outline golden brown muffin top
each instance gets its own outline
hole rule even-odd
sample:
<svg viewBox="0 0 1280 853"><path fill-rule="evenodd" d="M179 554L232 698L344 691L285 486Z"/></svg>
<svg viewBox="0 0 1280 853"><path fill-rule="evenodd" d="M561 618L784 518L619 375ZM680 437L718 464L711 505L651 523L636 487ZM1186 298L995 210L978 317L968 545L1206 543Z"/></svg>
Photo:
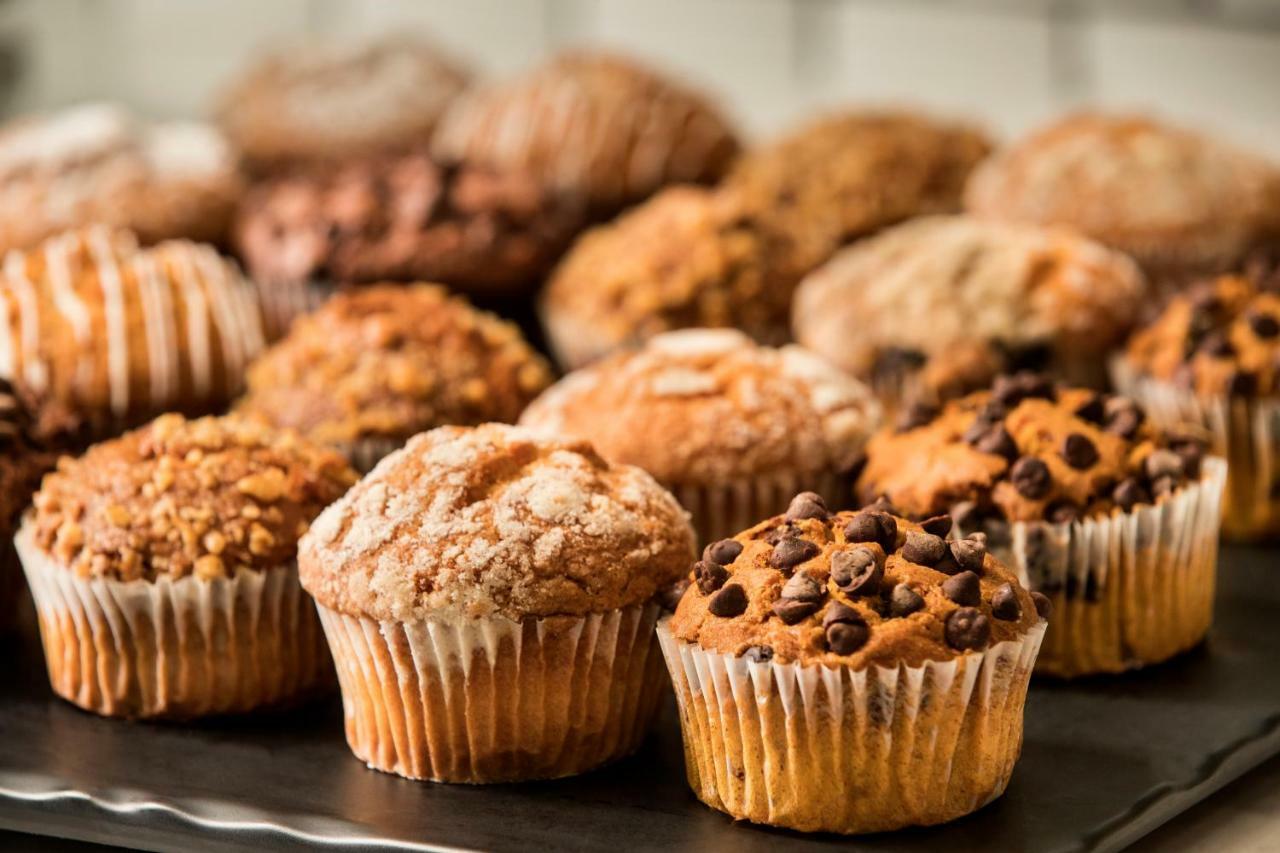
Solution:
<svg viewBox="0 0 1280 853"><path fill-rule="evenodd" d="M370 437L404 439L427 428L447 424L474 424L493 420L514 421L527 403L552 381L548 366L522 338L517 328L434 285L382 285L355 288L337 295L318 310L297 320L289 334L249 367L248 392L238 403L238 411L278 426L295 428L320 443L344 443Z"/></svg>
<svg viewBox="0 0 1280 853"><path fill-rule="evenodd" d="M534 401L521 417L521 424L544 432L587 440L610 461L640 466L665 484L720 483L781 471L849 470L879 419L879 408L866 387L799 347L768 348L757 345L737 330L692 329L658 335L637 351L618 354L567 376Z"/></svg>
<svg viewBox="0 0 1280 853"><path fill-rule="evenodd" d="M865 668L950 660L967 652L978 652L1003 641L1019 639L1049 614L1048 599L1020 587L1015 574L986 552L985 536L947 540L952 521L944 516L917 524L875 507L830 514L818 495L804 492L793 500L787 514L765 521L738 536L709 545L691 571L692 582L680 601L669 627L676 637L716 652L741 656L757 661Z"/></svg>
<svg viewBox="0 0 1280 853"><path fill-rule="evenodd" d="M144 427L95 446L78 458L62 457L55 472L47 475L26 524L36 547L81 576L154 581L161 577L213 579L245 570L263 570L293 563L298 539L316 515L354 483L357 477L340 455L311 445L290 431L276 431L237 417L189 419L166 414Z"/></svg>
<svg viewBox="0 0 1280 853"><path fill-rule="evenodd" d="M907 112L865 111L834 114L817 120L740 158L725 183L726 191L739 195L748 214L768 236L781 266L795 280L826 260L836 249L852 240L913 216L957 211L968 172L990 152L990 140L976 129Z"/></svg>
<svg viewBox="0 0 1280 853"><path fill-rule="evenodd" d="M694 536L686 511L647 474L636 467L606 463L588 444L540 437L525 429L488 423L477 428L443 427L417 436L386 459L356 487L322 514L301 544L299 561L302 584L322 605L343 613L381 620L443 619L503 616L518 620L528 617L579 616L644 603L681 577L693 556Z"/></svg>
<svg viewBox="0 0 1280 853"><path fill-rule="evenodd" d="M1126 354L1128 363L1143 375L1182 386L1202 396L1274 397L1280 390L1280 280L1260 283L1243 276L1226 276L1199 285L1174 299L1152 325L1136 333L1129 342Z"/></svg>
<svg viewBox="0 0 1280 853"><path fill-rule="evenodd" d="M883 495L899 511L916 518L951 513L966 530L982 519L1063 522L1130 510L1136 505L1160 500L1198 476L1203 447L1188 437L1169 438L1156 432L1133 401L1084 389L1058 388L1032 373L998 377L992 390L977 392L938 408L918 406L909 408L896 428L883 431L868 443L866 466L856 487L864 500Z"/></svg>

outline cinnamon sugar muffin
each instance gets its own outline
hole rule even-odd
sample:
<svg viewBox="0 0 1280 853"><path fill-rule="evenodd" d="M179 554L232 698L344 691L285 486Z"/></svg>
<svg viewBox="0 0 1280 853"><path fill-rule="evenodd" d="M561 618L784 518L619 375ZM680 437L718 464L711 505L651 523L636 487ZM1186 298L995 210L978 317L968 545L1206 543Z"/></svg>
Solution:
<svg viewBox="0 0 1280 853"><path fill-rule="evenodd" d="M1068 230L985 221L965 216L924 217L887 229L842 251L803 281L794 298L793 328L797 341L854 375L869 378L881 395L891 402L922 399L935 403L989 385L996 374L1019 368L1038 368L1094 388L1106 386L1106 357L1136 321L1147 292L1142 274L1130 259Z"/></svg>
<svg viewBox="0 0 1280 853"><path fill-rule="evenodd" d="M532 402L521 417L520 424L549 433L587 440L610 461L640 466L669 488L691 513L701 541L708 542L734 534L759 518L779 512L796 491L814 490L836 505L849 491L852 470L870 433L878 426L879 408L864 386L798 347L770 348L758 346L737 331L696 329L658 335L637 351L618 354L566 377Z"/></svg>
<svg viewBox="0 0 1280 853"><path fill-rule="evenodd" d="M1229 536L1243 539L1273 537L1280 533L1280 389L1280 281L1275 277L1257 279L1243 276L1226 276L1201 284L1172 301L1155 323L1133 335L1124 354L1115 360L1113 373L1117 385L1140 400L1154 421L1167 430L1189 429L1209 439L1214 453L1227 459L1229 472L1225 502L1224 529Z"/></svg>
<svg viewBox="0 0 1280 853"><path fill-rule="evenodd" d="M36 605L51 685L59 696L97 714L135 718L185 718L242 711L297 700L330 684L332 675L314 609L297 582L296 542L316 515L355 482L355 474L337 454L312 447L293 434L277 432L234 418L185 419L167 414L143 428L95 446L80 458L63 457L56 472L47 476L15 541Z"/></svg>
<svg viewBox="0 0 1280 853"><path fill-rule="evenodd" d="M446 424L473 425L489 421L514 422L529 401L550 384L551 375L543 359L524 342L515 326L450 295L437 285L378 285L343 293L296 323L290 335L263 354L248 370L248 393L236 404L239 412L279 427L296 429L315 442L338 448L361 472L371 470L378 460L421 431Z"/></svg>
<svg viewBox="0 0 1280 853"><path fill-rule="evenodd" d="M832 514L817 495L800 494L785 513L713 546L692 569L692 581L671 619L659 624L659 635L678 697L690 786L702 801L737 818L807 831L866 833L949 821L980 808L1003 793L1021 749L1024 698L1050 607L1045 597L1024 590L1012 572L987 552L982 537L946 541L947 530L935 520L920 525L876 508Z"/></svg>
<svg viewBox="0 0 1280 853"><path fill-rule="evenodd" d="M1058 615L1040 659L1039 669L1060 676L1119 671L1164 660L1201 642L1212 620L1224 461L1203 456L1203 447L1193 439L1165 434L1152 427L1134 401L1084 389L1057 387L1032 373L999 377L993 387L930 410L916 409L913 419L871 439L858 487L862 499L879 495L904 514L984 533L992 550L1017 569L1031 588L1049 596Z"/></svg>
<svg viewBox="0 0 1280 853"><path fill-rule="evenodd" d="M1280 169L1260 157L1200 133L1139 115L1082 113L1057 120L1003 150L976 171L966 191L966 207L979 216L1047 225L1068 225L1101 242L1134 256L1156 284L1167 290L1197 276L1231 268L1260 247L1280 245Z"/></svg>
<svg viewBox="0 0 1280 853"><path fill-rule="evenodd" d="M304 586L316 599L339 673L349 745L370 767L418 779L476 783L572 776L637 749L661 699L664 676L653 630L660 608L654 598L683 576L693 555L693 532L676 501L638 468L608 464L586 444L539 438L518 428L489 424L477 428L443 427L417 436L321 515L303 541L299 559Z"/></svg>
<svg viewBox="0 0 1280 853"><path fill-rule="evenodd" d="M0 379L0 630L7 628L12 622L23 592L22 569L13 545L13 539L22 513L27 509L43 475L53 468L58 455L32 435L30 416L11 384Z"/></svg>
<svg viewBox="0 0 1280 853"><path fill-rule="evenodd" d="M71 436L77 441L111 435L167 410L199 415L219 409L240 390L246 364L265 346L256 295L237 269L209 246L172 240L150 248L140 248L133 234L95 226L52 237L30 252L12 251L0 263L0 378L10 382L33 405L34 433L42 438Z"/></svg>

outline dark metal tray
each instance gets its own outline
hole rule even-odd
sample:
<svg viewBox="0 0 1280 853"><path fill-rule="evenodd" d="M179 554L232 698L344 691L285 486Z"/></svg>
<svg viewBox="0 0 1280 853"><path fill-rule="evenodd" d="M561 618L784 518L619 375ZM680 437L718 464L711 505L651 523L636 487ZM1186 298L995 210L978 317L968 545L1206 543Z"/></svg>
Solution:
<svg viewBox="0 0 1280 853"><path fill-rule="evenodd" d="M51 697L43 678L38 646L29 629L6 654L0 678L0 828L154 849L293 849L312 846L340 849L627 850L691 849L743 853L824 847L889 851L995 849L1004 851L1117 850L1280 750L1280 557L1275 550L1224 548L1216 625L1208 644L1173 662L1121 678L1099 678L1070 683L1033 682L1023 755L1006 795L975 815L941 828L854 839L802 835L737 824L696 802L686 787L673 704L639 756L577 779L517 786L475 787L417 784L368 770L345 749L337 700L294 713L186 726L136 724L97 719Z"/></svg>

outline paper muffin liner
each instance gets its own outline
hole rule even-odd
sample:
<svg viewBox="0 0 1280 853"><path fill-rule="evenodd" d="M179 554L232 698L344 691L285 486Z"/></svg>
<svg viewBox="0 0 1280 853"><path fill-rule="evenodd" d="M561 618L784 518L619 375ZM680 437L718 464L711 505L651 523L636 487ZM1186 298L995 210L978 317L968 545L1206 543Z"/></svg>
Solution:
<svg viewBox="0 0 1280 853"><path fill-rule="evenodd" d="M380 437L364 437L353 441L333 443L333 448L343 455L360 474L367 474L376 466L381 459L404 446L406 440Z"/></svg>
<svg viewBox="0 0 1280 853"><path fill-rule="evenodd" d="M800 492L813 491L821 495L833 511L851 503L853 480L849 475L827 471L812 472L786 471L774 474L719 484L664 484L692 516L692 522L701 545L732 537L765 519L785 512L791 499Z"/></svg>
<svg viewBox="0 0 1280 853"><path fill-rule="evenodd" d="M296 318L316 310L338 290L337 284L326 281L262 281L255 278L254 282L263 316L265 334L268 341L274 342L285 336Z"/></svg>
<svg viewBox="0 0 1280 853"><path fill-rule="evenodd" d="M630 754L638 748L657 710L667 682L653 630L661 608L651 603L580 617L556 617L518 622L500 617L463 621L379 621L346 615L319 605L320 616L337 668L342 693L347 741L354 754L372 768L410 778L446 782L483 783L555 778L577 774Z"/></svg>
<svg viewBox="0 0 1280 853"><path fill-rule="evenodd" d="M947 822L978 809L1003 794L1021 749L1024 704L1033 665L1046 628L1043 620L1021 637L942 662L861 669L762 662L710 651L673 637L665 620L657 631L678 701L689 785L701 801L736 818L804 831L866 833Z"/></svg>
<svg viewBox="0 0 1280 853"><path fill-rule="evenodd" d="M1023 584L1048 596L1053 604L1052 625L1037 664L1037 672L1063 677L1120 672L1166 660L1201 643L1212 623L1223 487L1226 479L1226 462L1218 458L1205 458L1201 478L1157 505L1142 504L1130 512L1060 524L1018 522L1002 530L989 529L988 550L1018 572Z"/></svg>
<svg viewBox="0 0 1280 853"><path fill-rule="evenodd" d="M1208 438L1213 453L1227 460L1228 472L1224 505L1223 532L1229 539L1248 541L1280 537L1280 397L1254 399L1221 395L1201 396L1170 383L1141 376L1122 358L1112 362L1112 372L1116 385L1122 392L1138 401L1154 423L1165 430L1191 429Z"/></svg>
<svg viewBox="0 0 1280 853"><path fill-rule="evenodd" d="M333 685L333 670L312 602L300 587L295 565L238 572L231 577L203 580L191 577L127 581L103 578L82 578L41 551L23 529L15 541L36 606L51 686L59 696L89 711L108 716L135 718L184 718L249 711L260 707L292 703Z"/></svg>

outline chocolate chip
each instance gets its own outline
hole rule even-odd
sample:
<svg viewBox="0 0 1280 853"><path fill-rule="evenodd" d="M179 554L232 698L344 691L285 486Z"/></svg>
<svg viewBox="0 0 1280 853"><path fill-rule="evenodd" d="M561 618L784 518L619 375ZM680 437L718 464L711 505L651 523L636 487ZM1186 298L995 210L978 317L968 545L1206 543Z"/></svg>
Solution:
<svg viewBox="0 0 1280 853"><path fill-rule="evenodd" d="M730 577L729 572L720 564L705 560L701 560L694 564L693 570L695 579L699 589L704 595L710 594L721 588Z"/></svg>
<svg viewBox="0 0 1280 853"><path fill-rule="evenodd" d="M857 622L864 621L856 609L837 601L833 601L827 609L822 620L822 624L824 628L839 622Z"/></svg>
<svg viewBox="0 0 1280 853"><path fill-rule="evenodd" d="M1112 499L1125 513L1131 510L1137 505L1150 502L1150 497L1146 490L1136 478L1129 477L1120 482L1112 492Z"/></svg>
<svg viewBox="0 0 1280 853"><path fill-rule="evenodd" d="M812 601L784 598L780 598L772 605L772 610L781 620L784 624L793 625L801 621L816 612L820 606L820 601Z"/></svg>
<svg viewBox="0 0 1280 853"><path fill-rule="evenodd" d="M786 599L809 602L820 602L824 595L823 587L817 580L807 574L800 572L791 577L783 586L780 595Z"/></svg>
<svg viewBox="0 0 1280 853"><path fill-rule="evenodd" d="M895 518L887 513L870 510L864 510L855 514L845 526L844 535L848 542L874 542L879 544L886 553L891 552L896 547L897 531L897 523Z"/></svg>
<svg viewBox="0 0 1280 853"><path fill-rule="evenodd" d="M985 543L975 538L967 538L951 541L949 545L951 555L957 565L961 570L981 574L987 549Z"/></svg>
<svg viewBox="0 0 1280 853"><path fill-rule="evenodd" d="M740 555L743 549L743 544L732 539L724 539L707 545L703 552L703 559L723 565L729 565Z"/></svg>
<svg viewBox="0 0 1280 853"><path fill-rule="evenodd" d="M1080 433L1070 433L1065 438L1060 449L1060 454L1069 466L1080 471L1091 467L1098 462L1099 456L1096 446L1088 437Z"/></svg>
<svg viewBox="0 0 1280 853"><path fill-rule="evenodd" d="M1000 456L1012 462L1017 457L1018 451L1016 444L1012 436L1002 424L995 424L971 444L979 452Z"/></svg>
<svg viewBox="0 0 1280 853"><path fill-rule="evenodd" d="M981 600L981 591L978 575L971 571L964 571L951 577L944 581L941 587L944 595L953 602L966 606L977 606Z"/></svg>
<svg viewBox="0 0 1280 853"><path fill-rule="evenodd" d="M724 586L708 600L708 611L717 617L728 618L736 617L746 611L748 604L748 600L745 590L738 584L732 583Z"/></svg>
<svg viewBox="0 0 1280 853"><path fill-rule="evenodd" d="M658 592L657 599L661 607L667 611L674 612L687 589L690 585L689 579L683 579L665 587Z"/></svg>
<svg viewBox="0 0 1280 853"><path fill-rule="evenodd" d="M890 615L894 617L904 617L921 609L924 605L924 599L913 589L904 583L899 583L893 588L890 601Z"/></svg>
<svg viewBox="0 0 1280 853"><path fill-rule="evenodd" d="M1136 403L1126 398L1120 397L1111 397L1106 402L1105 431L1128 439L1134 437L1146 417Z"/></svg>
<svg viewBox="0 0 1280 853"><path fill-rule="evenodd" d="M1259 338L1270 339L1280 335L1280 321L1272 314L1254 310L1248 316L1248 322L1254 334Z"/></svg>
<svg viewBox="0 0 1280 853"><path fill-rule="evenodd" d="M903 557L910 562L926 566L934 566L943 560L947 553L946 544L943 539L935 535L923 532L909 531L907 535L901 552Z"/></svg>
<svg viewBox="0 0 1280 853"><path fill-rule="evenodd" d="M870 630L862 616L854 609L836 602L831 605L824 616L823 625L828 648L838 654L850 654L863 646L869 637Z"/></svg>
<svg viewBox="0 0 1280 853"><path fill-rule="evenodd" d="M1176 478L1181 476L1183 472L1182 458L1176 453L1171 450L1163 449L1155 449L1143 460L1143 471L1146 477L1152 481L1164 477L1171 477Z"/></svg>
<svg viewBox="0 0 1280 853"><path fill-rule="evenodd" d="M997 619L1005 621L1015 621L1019 619L1021 614L1021 607L1015 590L1012 584L1006 583L996 589L990 600L992 615Z"/></svg>
<svg viewBox="0 0 1280 853"><path fill-rule="evenodd" d="M1081 513L1079 508L1066 499L1050 503L1045 510L1045 518L1052 523L1061 524L1073 522L1079 519Z"/></svg>
<svg viewBox="0 0 1280 853"><path fill-rule="evenodd" d="M791 522L786 522L768 530L763 537L764 541L771 546L775 546L784 539L802 536L802 532L798 526Z"/></svg>
<svg viewBox="0 0 1280 853"><path fill-rule="evenodd" d="M1258 385L1257 375L1246 371L1234 371L1226 383L1226 390L1229 395L1236 396L1250 396L1256 392Z"/></svg>
<svg viewBox="0 0 1280 853"><path fill-rule="evenodd" d="M1204 337L1199 346L1199 351L1211 357L1218 358L1228 358L1235 355L1235 349L1225 334L1219 331L1214 331Z"/></svg>
<svg viewBox="0 0 1280 853"><path fill-rule="evenodd" d="M1104 396L1094 393L1088 399L1077 407L1073 414L1082 420L1099 425L1103 423L1105 416Z"/></svg>
<svg viewBox="0 0 1280 853"><path fill-rule="evenodd" d="M816 519L826 521L830 515L823 498L815 492L803 492L793 497L785 516L788 521L794 521L804 519Z"/></svg>
<svg viewBox="0 0 1280 853"><path fill-rule="evenodd" d="M905 407L900 414L896 423L897 432L905 432L931 423L938 416L940 409L935 405L917 400Z"/></svg>
<svg viewBox="0 0 1280 853"><path fill-rule="evenodd" d="M785 572L790 571L800 564L818 555L821 549L814 542L794 537L790 537L781 540L775 546L769 557L769 562L773 567Z"/></svg>
<svg viewBox="0 0 1280 853"><path fill-rule="evenodd" d="M873 503L867 506L863 508L896 516L901 514L899 512L886 495L881 494Z"/></svg>
<svg viewBox="0 0 1280 853"><path fill-rule="evenodd" d="M767 645L756 645L746 649L743 656L750 661L759 663L771 661L774 656L774 649Z"/></svg>
<svg viewBox="0 0 1280 853"><path fill-rule="evenodd" d="M946 620L944 631L947 642L956 650L975 650L985 647L990 637L990 626L986 617L975 607L962 607L949 614Z"/></svg>
<svg viewBox="0 0 1280 853"><path fill-rule="evenodd" d="M1051 488L1052 481L1048 466L1038 458L1028 456L1024 456L1015 463L1010 472L1010 480L1019 494L1030 500L1037 500L1046 496Z"/></svg>
<svg viewBox="0 0 1280 853"><path fill-rule="evenodd" d="M1182 459L1184 475L1194 480L1200 476L1203 459L1205 452L1205 445L1196 437L1180 437L1171 441L1170 448Z"/></svg>
<svg viewBox="0 0 1280 853"><path fill-rule="evenodd" d="M850 549L834 552L831 557L831 578L841 590L852 597L873 595L878 593L880 583L883 577L883 565L876 553L866 546L857 546Z"/></svg>
<svg viewBox="0 0 1280 853"><path fill-rule="evenodd" d="M1039 591L1032 591L1030 594L1036 610L1041 619L1048 619L1052 611L1052 604L1049 598Z"/></svg>
<svg viewBox="0 0 1280 853"><path fill-rule="evenodd" d="M1011 376L998 376L993 385L992 398L1002 405L1012 408L1025 399L1040 398L1052 400L1054 396L1053 385L1046 378L1030 371L1021 371Z"/></svg>
<svg viewBox="0 0 1280 853"><path fill-rule="evenodd" d="M950 515L938 515L926 519L920 522L921 528L926 532L944 538L950 533L953 523L953 521Z"/></svg>
<svg viewBox="0 0 1280 853"><path fill-rule="evenodd" d="M1156 498L1167 496L1176 491L1179 484L1179 478L1172 476L1161 476L1151 481L1151 494Z"/></svg>

